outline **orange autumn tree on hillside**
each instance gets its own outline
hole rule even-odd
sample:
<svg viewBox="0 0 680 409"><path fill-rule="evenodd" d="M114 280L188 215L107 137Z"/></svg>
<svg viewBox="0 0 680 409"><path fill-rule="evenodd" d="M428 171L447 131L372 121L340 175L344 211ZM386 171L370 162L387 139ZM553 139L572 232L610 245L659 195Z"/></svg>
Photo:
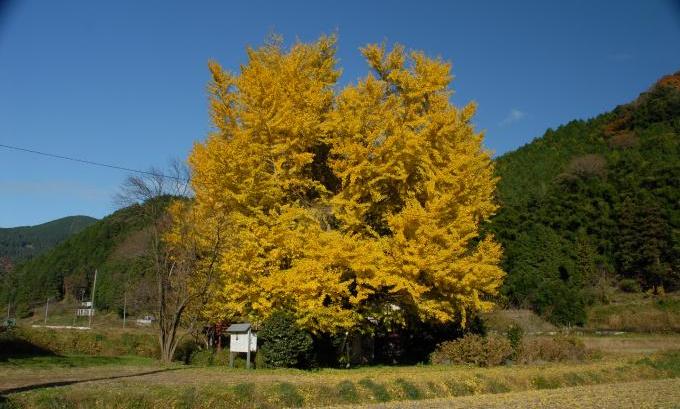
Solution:
<svg viewBox="0 0 680 409"><path fill-rule="evenodd" d="M237 74L225 72L217 63L209 63L213 79L209 89L214 130L204 142L196 144L190 156L196 223L212 223L220 213L226 221L220 265L220 276L204 314L214 322L240 317L259 322L280 308L293 312L301 326L316 333L368 329L369 321L397 325L411 319L445 322L458 319L464 326L468 312L488 309L504 275L499 266L501 249L491 236L479 241L479 225L497 209L492 200L496 182L489 153L482 148L482 135L475 132L470 122L476 108L471 104L460 110L450 103L450 64L398 46L388 53L384 46L370 45L362 50L372 71L367 77L337 93L338 71L334 37L323 37L313 44L297 43L287 51L277 37L258 49L248 49L248 60Z"/></svg>

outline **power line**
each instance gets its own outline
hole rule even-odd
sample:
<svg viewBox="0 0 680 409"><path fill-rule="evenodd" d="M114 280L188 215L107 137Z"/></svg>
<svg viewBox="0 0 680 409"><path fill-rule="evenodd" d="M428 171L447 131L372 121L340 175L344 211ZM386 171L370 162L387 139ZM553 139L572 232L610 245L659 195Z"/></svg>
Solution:
<svg viewBox="0 0 680 409"><path fill-rule="evenodd" d="M172 179L179 181L186 182L187 180L181 177L173 176L130 168L104 163L87 160L71 157L49 153L39 151L30 149L13 146L2 144L0 144L0 147L6 149L31 153L48 157L71 161L89 165L104 167L114 169L130 172Z"/></svg>

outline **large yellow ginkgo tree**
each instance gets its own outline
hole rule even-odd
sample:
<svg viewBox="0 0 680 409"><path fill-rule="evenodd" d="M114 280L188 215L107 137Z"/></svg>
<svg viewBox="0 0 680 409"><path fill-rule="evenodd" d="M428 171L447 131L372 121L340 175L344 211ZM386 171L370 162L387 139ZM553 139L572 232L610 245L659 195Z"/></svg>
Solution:
<svg viewBox="0 0 680 409"><path fill-rule="evenodd" d="M203 314L213 322L246 318L258 323L280 308L293 312L301 326L313 332L368 330L378 322L396 326L410 319L465 323L468 312L488 309L504 275L499 266L501 250L491 237L479 239L479 225L497 209L492 200L496 182L490 155L482 146L482 135L472 128L473 104L460 109L450 103L450 64L397 46L388 53L384 46L370 45L362 50L372 71L367 77L339 92L335 37L324 37L311 44L297 43L287 50L277 37L258 49L248 49L248 59L237 74L228 73L215 63L209 64L213 79L209 87L213 131L204 142L196 143L189 159L195 196L193 213L198 223L224 222L220 275Z"/></svg>

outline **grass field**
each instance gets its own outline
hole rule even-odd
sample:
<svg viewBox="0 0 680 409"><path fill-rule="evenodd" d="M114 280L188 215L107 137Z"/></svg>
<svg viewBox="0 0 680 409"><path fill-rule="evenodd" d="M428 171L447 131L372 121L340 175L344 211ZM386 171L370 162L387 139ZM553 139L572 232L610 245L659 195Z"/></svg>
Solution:
<svg viewBox="0 0 680 409"><path fill-rule="evenodd" d="M588 386L581 386L507 393L482 395L466 397L433 399L424 401L397 402L381 404L361 405L360 408L409 409L423 408L436 409L476 408L497 409L512 407L528 409L541 408L604 408L631 409L658 408L680 408L680 379L665 379L659 380L629 382ZM335 406L337 409L357 406L345 406Z"/></svg>
<svg viewBox="0 0 680 409"><path fill-rule="evenodd" d="M593 321L601 324L590 328L615 329L620 317L625 317L626 326L643 331L604 336L588 331L578 332L586 347L595 352L590 360L583 362L542 363L489 368L426 365L418 366L357 368L348 370L326 369L310 371L261 369L250 371L214 366L180 365L162 366L152 358L156 337L152 329L107 327L105 317L99 317L103 325L101 329L77 332L30 329L30 340L59 355L3 359L0 350L0 408L263 408L296 407L474 408L528 407L635 408L641 407L680 408L680 333L647 333L669 317L678 315L676 297L660 301L636 295L590 311ZM518 310L493 314L489 320L491 329L504 327L511 323L521 323L527 332L544 333L557 330L530 312ZM632 303L639 307L635 316L630 312ZM118 356L133 353L137 356Z"/></svg>
<svg viewBox="0 0 680 409"><path fill-rule="evenodd" d="M0 364L0 388L5 407L69 408L243 408L310 407L341 405L357 405L393 402L421 401L422 405L406 407L456 407L499 405L507 398L541 407L544 402L554 402L559 406L575 394L563 390L572 387L587 400L607 396L617 400L618 388L629 390L620 383L633 382L641 392L635 396L643 396L657 388L673 389L679 385L676 381L656 382L680 377L680 351L664 349L679 346L670 341L660 345L657 352L647 356L636 352L638 348L633 338L621 352L583 363L560 363L488 368L452 366L371 367L347 370L325 369L314 371L282 370L231 370L223 367L161 366L151 359L135 357L87 357L81 356L10 359ZM671 407L665 403L680 404L676 394L670 393L655 407Z"/></svg>
<svg viewBox="0 0 680 409"><path fill-rule="evenodd" d="M627 333L613 336L602 336L586 335L580 337L588 349L599 351L606 355L617 355L646 354L655 352L661 350L673 349L680 348L680 334L652 334Z"/></svg>
<svg viewBox="0 0 680 409"><path fill-rule="evenodd" d="M588 327L592 329L603 330L660 333L680 332L680 294L674 293L659 297L655 297L647 294L632 294L618 293L611 303L604 305L595 305L588 310Z"/></svg>

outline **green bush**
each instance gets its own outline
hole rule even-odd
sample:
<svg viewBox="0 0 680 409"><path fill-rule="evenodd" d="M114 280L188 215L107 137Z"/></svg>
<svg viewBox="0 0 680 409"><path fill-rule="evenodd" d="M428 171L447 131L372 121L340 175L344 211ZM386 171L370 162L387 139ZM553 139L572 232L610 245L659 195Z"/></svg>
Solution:
<svg viewBox="0 0 680 409"><path fill-rule="evenodd" d="M490 335L486 337L482 337L478 335L468 334L460 339L441 343L431 355L431 362L435 364L471 364L479 366L494 366L502 364L511 357L513 353L513 349L508 339L495 335Z"/></svg>
<svg viewBox="0 0 680 409"><path fill-rule="evenodd" d="M224 349L217 351L210 349L196 349L192 351L189 361L189 364L201 366L229 366L229 349ZM239 357L235 357L235 366L238 366L243 359ZM243 361L242 367L245 367L245 361Z"/></svg>
<svg viewBox="0 0 680 409"><path fill-rule="evenodd" d="M534 384L537 389L555 389L561 387L559 380L555 379L548 378L539 375L533 379L532 383Z"/></svg>
<svg viewBox="0 0 680 409"><path fill-rule="evenodd" d="M260 353L255 353L254 360L254 364L255 368L266 368L267 366L266 361L265 363L265 358L264 354Z"/></svg>
<svg viewBox="0 0 680 409"><path fill-rule="evenodd" d="M621 290L627 293L637 293L641 292L641 288L640 285L637 280L628 278L626 278L619 281L619 285L618 285Z"/></svg>
<svg viewBox="0 0 680 409"><path fill-rule="evenodd" d="M202 349L200 350L196 350L192 352L190 359L190 364L194 365L203 366L209 366L213 365L214 361L214 354L212 350L206 349Z"/></svg>
<svg viewBox="0 0 680 409"><path fill-rule="evenodd" d="M187 364L191 363L194 353L195 352L200 350L201 346L195 340L191 339L185 339L178 344L175 351L173 359Z"/></svg>
<svg viewBox="0 0 680 409"><path fill-rule="evenodd" d="M262 327L258 334L259 339L263 342L261 352L265 364L270 367L290 367L307 368L311 366L313 347L313 341L310 335L306 332L298 327L294 318L290 313L284 312L276 312L263 322Z"/></svg>
<svg viewBox="0 0 680 409"><path fill-rule="evenodd" d="M229 360L230 350L226 348L219 350L214 353L213 364L219 366L228 366L229 364ZM238 357L235 357L235 362L238 362Z"/></svg>
<svg viewBox="0 0 680 409"><path fill-rule="evenodd" d="M524 335L524 331L521 326L515 324L511 324L508 328L506 332L506 336L512 348L515 353L515 355L520 348L523 340Z"/></svg>

